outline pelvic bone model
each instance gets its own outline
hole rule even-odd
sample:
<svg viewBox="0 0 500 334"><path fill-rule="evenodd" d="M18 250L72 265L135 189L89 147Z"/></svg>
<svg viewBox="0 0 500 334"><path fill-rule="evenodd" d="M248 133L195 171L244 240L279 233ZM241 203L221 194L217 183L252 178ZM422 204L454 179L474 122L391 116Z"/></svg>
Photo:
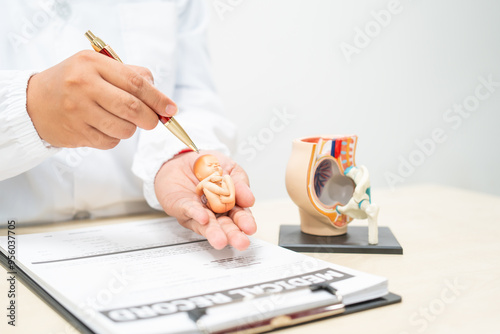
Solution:
<svg viewBox="0 0 500 334"><path fill-rule="evenodd" d="M287 166L286 177L286 186L290 197L299 208L302 232L314 235L329 236L341 235L347 233L347 224L354 219L368 219L369 244L378 244L377 214L378 216L379 207L371 202L369 174L365 166L355 167L354 158L358 136L324 136L320 137L301 138L294 140L290 159Z"/></svg>
<svg viewBox="0 0 500 334"><path fill-rule="evenodd" d="M203 202L215 213L223 213L232 209L235 205L235 189L233 181L229 175L223 175L223 171L218 160L215 156L209 154L199 157L195 162L193 168L195 175L200 182L196 188L197 195L201 196Z"/></svg>

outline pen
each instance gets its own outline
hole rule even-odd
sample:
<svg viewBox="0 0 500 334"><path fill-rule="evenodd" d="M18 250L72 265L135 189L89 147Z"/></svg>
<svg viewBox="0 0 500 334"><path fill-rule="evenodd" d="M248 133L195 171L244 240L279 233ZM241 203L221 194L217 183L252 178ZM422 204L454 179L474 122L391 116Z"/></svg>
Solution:
<svg viewBox="0 0 500 334"><path fill-rule="evenodd" d="M194 143L185 131L176 120L172 117L167 117L158 115L159 119L165 126L170 131L180 140L191 149L199 154L199 151ZM123 63L114 50L101 39L93 34L89 29L85 34L91 43L94 50L98 52L116 60Z"/></svg>

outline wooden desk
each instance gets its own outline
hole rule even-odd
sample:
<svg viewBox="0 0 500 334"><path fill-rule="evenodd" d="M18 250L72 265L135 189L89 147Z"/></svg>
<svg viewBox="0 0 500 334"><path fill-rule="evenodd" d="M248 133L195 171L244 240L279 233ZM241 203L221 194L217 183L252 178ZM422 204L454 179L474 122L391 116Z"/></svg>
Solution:
<svg viewBox="0 0 500 334"><path fill-rule="evenodd" d="M360 270L388 277L391 291L404 297L402 303L282 330L278 333L369 333L398 334L431 333L500 333L500 210L500 197L445 187L429 185L423 185L398 189L373 192L374 200L381 208L379 219L380 226L389 226L404 249L404 255L316 254L312 256ZM17 328L7 326L6 310L7 292L6 272L1 268L0 299L1 310L0 333L72 334L76 332L70 325L41 300L22 285L18 283L17 312ZM264 202L257 202L253 209L259 228L256 236L277 245L279 228L283 224L299 224L298 210L289 199ZM18 228L15 233L29 233L41 231L42 227ZM74 227L102 224L103 220L86 222L70 223ZM132 220L136 217L123 219L105 220L106 224ZM68 223L43 228L58 229L67 228Z"/></svg>

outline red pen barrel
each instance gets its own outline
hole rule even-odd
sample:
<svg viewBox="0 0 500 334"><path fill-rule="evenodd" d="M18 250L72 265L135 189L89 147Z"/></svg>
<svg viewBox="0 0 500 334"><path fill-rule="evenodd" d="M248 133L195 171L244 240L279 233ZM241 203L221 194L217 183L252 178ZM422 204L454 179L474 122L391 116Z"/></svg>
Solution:
<svg viewBox="0 0 500 334"><path fill-rule="evenodd" d="M99 53L100 53L114 59L114 57L112 55L107 49L104 48L100 50Z"/></svg>
<svg viewBox="0 0 500 334"><path fill-rule="evenodd" d="M171 117L167 117L159 115L158 114L159 118L159 119L162 124L166 124L169 120L170 122Z"/></svg>

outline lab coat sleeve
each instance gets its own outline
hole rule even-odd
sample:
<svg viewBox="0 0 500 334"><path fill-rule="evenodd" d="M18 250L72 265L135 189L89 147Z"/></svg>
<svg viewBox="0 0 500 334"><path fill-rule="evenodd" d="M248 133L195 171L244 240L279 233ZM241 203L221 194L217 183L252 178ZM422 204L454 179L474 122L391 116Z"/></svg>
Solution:
<svg viewBox="0 0 500 334"><path fill-rule="evenodd" d="M205 1L193 0L195 1L181 1L178 7L178 24L175 89L172 97L179 107L179 111L175 118L189 135L200 150L217 150L227 155L230 155L230 148L235 141L236 133L234 125L221 114L222 108L220 101L217 96L210 71L210 61L206 41L206 30L208 23L208 9ZM154 179L161 166L179 152L187 147L170 133L161 124L151 131L141 131L137 153L134 158L132 171L144 181L144 195L149 205L155 209L162 210L156 197L154 189Z"/></svg>
<svg viewBox="0 0 500 334"><path fill-rule="evenodd" d="M34 73L31 71L0 71L0 177L0 181L16 176L34 167L40 163L45 159L56 153L58 149L50 146L40 138L27 112L26 105L26 95L28 80Z"/></svg>

